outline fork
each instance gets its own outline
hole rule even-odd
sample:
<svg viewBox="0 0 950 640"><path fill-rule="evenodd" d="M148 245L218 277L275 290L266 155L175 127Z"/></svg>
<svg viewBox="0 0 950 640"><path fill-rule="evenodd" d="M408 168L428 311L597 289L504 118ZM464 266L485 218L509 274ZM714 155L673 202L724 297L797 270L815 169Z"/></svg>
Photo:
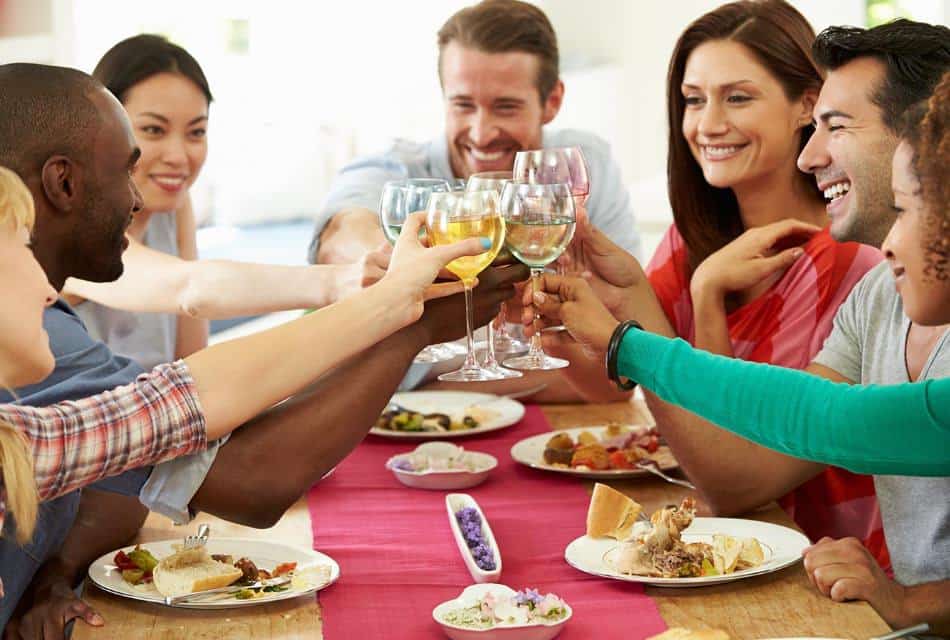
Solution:
<svg viewBox="0 0 950 640"><path fill-rule="evenodd" d="M206 596L218 594L234 594L246 589L258 589L266 587L275 587L284 585L292 581L289 576L284 575L279 577L255 582L249 585L233 585L185 594L177 596L166 596L163 601L165 605L172 606L184 602L203 598Z"/></svg>
<svg viewBox="0 0 950 640"><path fill-rule="evenodd" d="M654 460L647 458L642 458L635 463L637 467L660 477L668 482L685 487L692 490L696 490L695 485L688 481L671 477L660 469L658 463Z"/></svg>
<svg viewBox="0 0 950 640"><path fill-rule="evenodd" d="M184 538L184 549L186 550L193 549L204 546L206 544L210 531L210 526L206 524L203 524L199 526L197 535L189 535Z"/></svg>

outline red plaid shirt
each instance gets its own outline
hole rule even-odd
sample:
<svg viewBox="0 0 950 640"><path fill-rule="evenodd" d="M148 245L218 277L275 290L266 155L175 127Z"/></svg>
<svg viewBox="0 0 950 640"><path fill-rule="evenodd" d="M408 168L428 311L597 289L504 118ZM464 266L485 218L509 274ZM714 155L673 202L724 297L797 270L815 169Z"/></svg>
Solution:
<svg viewBox="0 0 950 640"><path fill-rule="evenodd" d="M143 374L133 383L78 401L66 401L42 408L5 404L0 406L0 418L17 428L26 436L33 456L34 475L41 501L49 500L95 482L105 477L120 474L128 470L203 450L207 446L205 418L200 405L194 381L184 361L160 365L149 373ZM3 525L5 492L0 480L0 529Z"/></svg>

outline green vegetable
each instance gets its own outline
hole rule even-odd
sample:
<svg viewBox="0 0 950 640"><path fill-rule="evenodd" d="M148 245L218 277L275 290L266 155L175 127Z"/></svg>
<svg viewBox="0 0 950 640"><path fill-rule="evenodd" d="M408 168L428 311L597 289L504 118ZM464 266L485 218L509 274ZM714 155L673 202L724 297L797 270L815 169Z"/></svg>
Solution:
<svg viewBox="0 0 950 640"><path fill-rule="evenodd" d="M129 559L140 569L144 572L152 571L158 563L157 559L147 550L138 548L128 553Z"/></svg>
<svg viewBox="0 0 950 640"><path fill-rule="evenodd" d="M288 587L284 586L276 585L268 586L262 589L263 592L280 592L288 590Z"/></svg>
<svg viewBox="0 0 950 640"><path fill-rule="evenodd" d="M234 594L234 598L241 600L250 599L254 597L254 591L250 589L242 589Z"/></svg>
<svg viewBox="0 0 950 640"><path fill-rule="evenodd" d="M129 583L134 585L139 584L142 580L144 576L145 572L140 570L127 569L129 570L123 570L121 573L123 580Z"/></svg>
<svg viewBox="0 0 950 640"><path fill-rule="evenodd" d="M701 576L713 576L720 575L708 558L704 558L702 562L702 567Z"/></svg>

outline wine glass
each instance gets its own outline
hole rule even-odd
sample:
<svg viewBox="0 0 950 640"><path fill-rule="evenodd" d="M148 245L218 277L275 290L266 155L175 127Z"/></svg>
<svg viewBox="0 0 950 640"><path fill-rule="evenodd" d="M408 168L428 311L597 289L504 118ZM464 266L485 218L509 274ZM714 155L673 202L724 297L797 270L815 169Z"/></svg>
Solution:
<svg viewBox="0 0 950 640"><path fill-rule="evenodd" d="M531 269L533 290L538 291L538 281L546 266L555 261L569 244L573 236L576 219L574 200L569 186L565 184L530 184L511 182L503 188L500 204L506 227L506 246L516 258ZM535 332L532 338L529 352L523 356L506 359L503 363L506 367L525 370L544 370L564 368L570 364L567 360L546 355L542 349L540 332Z"/></svg>
<svg viewBox="0 0 950 640"><path fill-rule="evenodd" d="M485 366L507 377L522 377L520 373L505 369L498 364L496 357L496 352L518 353L527 351L528 345L511 335L507 326L507 305L503 301L499 314L496 319L488 325L488 331ZM475 173L470 177L466 186L466 191L493 190L500 195L503 185L512 180L512 173L501 171Z"/></svg>
<svg viewBox="0 0 950 640"><path fill-rule="evenodd" d="M568 184L575 201L575 209L582 207L586 203L590 190L590 179L588 166L582 150L578 147L561 147L517 152L516 154L513 169L514 181L543 184ZM566 273L565 266L559 263L554 267L560 275ZM584 271L584 264L573 264L574 271Z"/></svg>
<svg viewBox="0 0 950 640"><path fill-rule="evenodd" d="M380 224L385 236L391 244L395 244L407 216L416 211L425 211L431 193L451 191L448 181L437 179L403 179L386 182L383 187L379 207ZM415 358L415 362L432 364L449 360L459 355L459 351L446 344L427 345ZM420 235L425 233L420 228Z"/></svg>
<svg viewBox="0 0 950 640"><path fill-rule="evenodd" d="M484 381L501 379L498 373L480 366L476 360L473 337L473 326L472 286L477 275L493 261L504 244L505 222L499 210L498 194L493 191L487 191L435 193L429 198L426 223L427 233L433 245L450 244L469 238L486 238L490 240L490 248L481 254L456 258L445 267L461 279L465 289L467 354L461 369L438 376L440 381Z"/></svg>

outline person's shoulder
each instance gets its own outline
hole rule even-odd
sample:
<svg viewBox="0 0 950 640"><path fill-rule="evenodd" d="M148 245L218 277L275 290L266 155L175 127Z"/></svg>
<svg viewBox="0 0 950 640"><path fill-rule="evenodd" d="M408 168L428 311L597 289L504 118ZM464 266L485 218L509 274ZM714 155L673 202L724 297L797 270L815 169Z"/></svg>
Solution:
<svg viewBox="0 0 950 640"><path fill-rule="evenodd" d="M849 298L852 303L864 307L871 305L891 304L899 300L889 265L885 262L881 262L866 272L853 288Z"/></svg>
<svg viewBox="0 0 950 640"><path fill-rule="evenodd" d="M592 132L578 129L550 129L545 131L545 145L551 147L565 147L576 146L582 149L589 160L610 155L610 144L603 138Z"/></svg>
<svg viewBox="0 0 950 640"><path fill-rule="evenodd" d="M431 142L425 142L421 143L400 138L396 138L390 141L386 146L369 153L357 157L342 169L343 173L369 168L385 168L391 170L403 170L407 167L424 165L428 159Z"/></svg>

